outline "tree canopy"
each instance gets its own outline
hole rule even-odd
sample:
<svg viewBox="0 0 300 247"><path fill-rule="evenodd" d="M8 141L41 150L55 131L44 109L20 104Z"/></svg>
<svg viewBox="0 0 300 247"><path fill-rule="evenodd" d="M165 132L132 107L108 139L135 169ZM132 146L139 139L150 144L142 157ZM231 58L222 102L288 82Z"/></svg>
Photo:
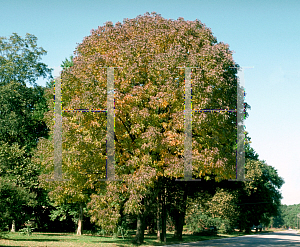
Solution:
<svg viewBox="0 0 300 247"><path fill-rule="evenodd" d="M11 82L0 87L0 102L1 106L0 111L0 139L10 144L17 143L22 146L26 146L28 151L37 145L38 138L47 136L48 132L48 128L43 120L44 113L48 111L46 100L44 97L44 90L42 87L38 86L31 88L25 86L16 82Z"/></svg>
<svg viewBox="0 0 300 247"><path fill-rule="evenodd" d="M123 67L115 70L115 112L116 117L115 128L117 174L125 174L132 173L135 167L143 165L157 170L156 176L164 175L178 177L182 176L183 166L182 162L184 133L184 73L175 67L188 66L201 68L194 73L193 82L193 109L202 109L234 109L236 104L236 69L230 67L236 65L231 57L232 53L226 44L218 43L209 29L199 21L189 22L180 18L176 21L167 20L155 14L142 16L113 25L109 22L104 26L94 31L76 48L76 55L73 60L74 66L62 73L63 83L63 109L106 109L106 70L98 68L104 66ZM234 113L205 114L201 113L193 113L193 139L194 147L193 160L195 176L202 176L202 174L219 173L222 179L230 177L234 171L235 162L235 154L232 149L236 139L235 130L236 118ZM81 115L82 131L89 129L96 124L104 130L106 129L105 114L94 114L94 121L89 113ZM72 142L70 138L75 138L70 128L70 122L78 121L74 113L65 113L64 121L68 126L65 143L75 148L80 143L77 137L77 144ZM97 133L98 140L104 144L105 132Z"/></svg>

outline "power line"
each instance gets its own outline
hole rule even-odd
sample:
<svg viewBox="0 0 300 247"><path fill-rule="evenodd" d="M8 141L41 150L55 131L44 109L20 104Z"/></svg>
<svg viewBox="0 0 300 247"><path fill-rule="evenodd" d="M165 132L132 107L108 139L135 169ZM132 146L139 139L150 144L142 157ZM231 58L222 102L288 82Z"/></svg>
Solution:
<svg viewBox="0 0 300 247"><path fill-rule="evenodd" d="M250 204L254 204L267 203L274 203L272 202L256 202L254 203L244 203L234 204L237 205Z"/></svg>

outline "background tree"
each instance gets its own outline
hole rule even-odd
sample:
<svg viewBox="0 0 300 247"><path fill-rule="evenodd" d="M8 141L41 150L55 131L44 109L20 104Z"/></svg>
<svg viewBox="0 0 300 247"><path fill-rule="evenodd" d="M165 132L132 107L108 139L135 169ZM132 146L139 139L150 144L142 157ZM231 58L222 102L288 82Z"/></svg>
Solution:
<svg viewBox="0 0 300 247"><path fill-rule="evenodd" d="M280 213L280 204L281 194L279 190L284 182L282 178L278 176L277 171L272 167L267 165L265 162L258 159L258 155L250 145L250 138L247 132L245 145L246 157L246 170L245 177L252 181L238 182L223 181L219 182L212 181L209 186L210 190L197 188L196 191L204 191L200 197L207 198L204 200L199 200L197 196L188 200L188 210L186 220L190 229L196 232L214 223L218 227L226 228L220 230L231 231L234 227L238 226L242 232L244 230L249 232L253 225L260 225L268 226L271 219Z"/></svg>
<svg viewBox="0 0 300 247"><path fill-rule="evenodd" d="M37 168L30 161L29 157L26 157L24 148L20 148L16 143L11 146L1 141L0 146L0 200L1 208L0 212L1 216L1 225L2 231L4 226L13 224L12 223L14 219L17 225L29 219L32 213L32 207L36 205L34 200L36 196L33 189L37 187L37 181L36 177Z"/></svg>
<svg viewBox="0 0 300 247"><path fill-rule="evenodd" d="M37 178L39 171L38 167L30 161L33 151L37 144L39 137L46 137L48 134L48 129L43 121L44 113L48 110L43 88L35 84L36 80L41 76L51 78L51 70L45 64L40 62L41 56L47 54L43 48L37 46L37 38L33 35L29 34L23 39L15 33L8 38L0 37L0 133L1 167L0 177L6 181L11 180L10 186L14 184L19 187L17 191L22 190L28 194L26 199L43 192L38 187L38 180ZM35 210L32 203L26 203L31 206L30 213L22 207L23 213L27 212L27 217ZM33 85L33 88L27 88L26 83ZM20 215L17 218L21 220L24 216ZM13 211L11 215L17 215ZM19 200L23 201L22 196ZM16 195L16 192L10 195ZM17 199L11 198L12 201ZM12 206L11 210L15 210Z"/></svg>
<svg viewBox="0 0 300 247"><path fill-rule="evenodd" d="M4 141L9 144L17 143L22 147L26 147L26 151L28 152L35 148L39 137L47 137L48 131L46 124L43 121L43 114L48 110L46 100L44 97L44 90L40 85L33 88L30 88L15 82L14 82L0 86L0 102L1 106L0 111L0 140Z"/></svg>
<svg viewBox="0 0 300 247"><path fill-rule="evenodd" d="M68 58L64 59L66 60L62 62L61 67L64 69L72 67L74 65L73 60L73 56L70 56L68 60Z"/></svg>
<svg viewBox="0 0 300 247"><path fill-rule="evenodd" d="M27 82L32 85L36 85L36 80L40 77L51 79L52 78L51 73L53 69L48 68L48 66L40 61L42 56L48 53L41 47L37 47L37 37L31 34L27 33L24 39L16 33L13 33L8 39L4 37L0 37L0 84L7 84L12 82L16 82L25 86Z"/></svg>
<svg viewBox="0 0 300 247"><path fill-rule="evenodd" d="M6 229L9 229L9 227L12 223L12 221L17 219L18 223L22 223L29 219L30 215L26 214L27 209L28 211L28 206L35 206L34 199L34 194L30 193L25 189L12 182L7 179L0 178L0 216L1 214L0 221L0 232Z"/></svg>
<svg viewBox="0 0 300 247"><path fill-rule="evenodd" d="M279 207L279 211L277 216L275 216L271 217L270 222L266 227L277 228L285 228L286 226L285 227L285 222L283 216L283 208L287 205L282 205Z"/></svg>
<svg viewBox="0 0 300 247"><path fill-rule="evenodd" d="M246 130L245 133L245 143L244 147L245 151L245 158L249 160L259 160L259 156L256 152L251 146L250 143L251 145L251 139L248 132ZM247 107L250 108L250 106Z"/></svg>
<svg viewBox="0 0 300 247"><path fill-rule="evenodd" d="M298 221L297 216L300 212L300 204L296 204L292 205L282 205L281 208L281 215L279 213L278 218L274 217L273 225L271 226L276 227L277 227L276 224L277 221L282 222L283 220L283 224L282 225L286 228L294 228L298 227L297 223ZM280 217L281 216L281 220ZM299 221L300 223L300 220Z"/></svg>

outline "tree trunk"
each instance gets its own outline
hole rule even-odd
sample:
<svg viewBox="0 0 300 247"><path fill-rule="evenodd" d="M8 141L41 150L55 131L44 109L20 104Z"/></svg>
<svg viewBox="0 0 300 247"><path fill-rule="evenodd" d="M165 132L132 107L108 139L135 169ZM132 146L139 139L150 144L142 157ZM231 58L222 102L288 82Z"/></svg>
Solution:
<svg viewBox="0 0 300 247"><path fill-rule="evenodd" d="M144 218L142 214L138 214L137 219L137 229L135 238L135 242L138 244L142 244L144 240Z"/></svg>
<svg viewBox="0 0 300 247"><path fill-rule="evenodd" d="M164 187L162 198L162 204L161 221L161 231L162 229L160 236L160 238L161 242L166 243L166 213L165 196L165 189Z"/></svg>
<svg viewBox="0 0 300 247"><path fill-rule="evenodd" d="M82 231L83 219L83 206L84 205L80 204L79 216L78 223L77 231L77 235L82 235Z"/></svg>
<svg viewBox="0 0 300 247"><path fill-rule="evenodd" d="M14 219L12 222L11 232L16 232L16 228L15 221Z"/></svg>
<svg viewBox="0 0 300 247"><path fill-rule="evenodd" d="M182 240L182 234L184 222L185 215L183 213L179 213L177 219L174 219L175 223L175 225L174 238L178 240Z"/></svg>
<svg viewBox="0 0 300 247"><path fill-rule="evenodd" d="M166 243L166 219L165 208L163 204L162 210L161 225L161 231L160 238L161 242Z"/></svg>
<svg viewBox="0 0 300 247"><path fill-rule="evenodd" d="M175 217L173 218L175 222L175 225L174 238L178 240L182 240L182 235L183 227L185 219L186 208L187 196L188 195L187 186L185 186L184 189L183 198L182 196L182 201L180 199L179 202L182 202L183 209L182 211L177 210Z"/></svg>
<svg viewBox="0 0 300 247"><path fill-rule="evenodd" d="M239 232L243 232L244 229L242 228L244 228L242 222L240 220L239 225Z"/></svg>
<svg viewBox="0 0 300 247"><path fill-rule="evenodd" d="M157 240L160 240L160 231L161 233L160 224L160 213L161 213L160 211L159 198L157 198L158 203L157 206Z"/></svg>
<svg viewBox="0 0 300 247"><path fill-rule="evenodd" d="M153 217L148 225L148 229L147 233L150 234L150 235L155 233L155 229L154 231L155 227L155 224L154 219Z"/></svg>
<svg viewBox="0 0 300 247"><path fill-rule="evenodd" d="M118 225L116 225L113 231L113 236L111 236L115 239L119 238L118 237Z"/></svg>
<svg viewBox="0 0 300 247"><path fill-rule="evenodd" d="M251 228L248 226L246 226L245 229L245 233L250 233L251 232Z"/></svg>

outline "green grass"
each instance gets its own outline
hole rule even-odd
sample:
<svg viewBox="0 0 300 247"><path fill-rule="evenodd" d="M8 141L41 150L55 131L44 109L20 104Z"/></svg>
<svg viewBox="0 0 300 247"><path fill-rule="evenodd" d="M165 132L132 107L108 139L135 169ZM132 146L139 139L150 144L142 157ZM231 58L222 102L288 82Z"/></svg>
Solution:
<svg viewBox="0 0 300 247"><path fill-rule="evenodd" d="M78 236L76 234L52 233L37 233L33 232L31 236L22 235L19 233L9 233L6 235L6 239L0 239L0 246L19 246L42 247L67 247L72 246L77 247L93 247L91 246L100 247L122 247L137 246L131 243L134 237L134 232L131 232L128 237L115 239L111 237L106 237L86 235ZM169 232L167 234L167 241L166 245L181 243L193 242L213 239L222 238L233 237L245 235L244 233L236 232L230 235L228 234L219 234L216 236L195 236L187 233L183 234L183 241L177 241L172 238L173 233ZM163 246L163 244L158 241L155 234L151 235L145 234L145 238L143 246ZM265 231L262 233L268 232L272 232L270 231ZM249 234L255 234L254 232Z"/></svg>

